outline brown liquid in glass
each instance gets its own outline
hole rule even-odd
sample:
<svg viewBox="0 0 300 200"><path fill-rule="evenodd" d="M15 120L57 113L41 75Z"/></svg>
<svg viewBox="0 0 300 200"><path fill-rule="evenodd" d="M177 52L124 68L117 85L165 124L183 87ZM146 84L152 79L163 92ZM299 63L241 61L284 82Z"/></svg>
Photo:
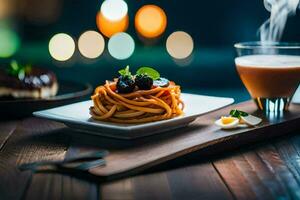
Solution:
<svg viewBox="0 0 300 200"><path fill-rule="evenodd" d="M300 67L291 68L293 67L285 68L268 68L270 67L265 68L261 67L257 68L237 65L237 69L244 84L253 98L260 97L268 98L285 97L291 97L296 90L299 84L300 71Z"/></svg>

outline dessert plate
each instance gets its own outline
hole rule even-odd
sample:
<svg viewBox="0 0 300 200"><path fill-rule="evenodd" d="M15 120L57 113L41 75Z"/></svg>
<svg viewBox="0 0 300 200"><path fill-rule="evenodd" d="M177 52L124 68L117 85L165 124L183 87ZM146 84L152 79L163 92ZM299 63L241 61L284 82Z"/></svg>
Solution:
<svg viewBox="0 0 300 200"><path fill-rule="evenodd" d="M1 98L0 101L1 118L13 118L29 116L35 111L51 108L84 100L84 97L92 93L92 87L88 84L83 84L74 82L64 81L59 81L59 87L58 94L53 97L42 99L21 99L5 98Z"/></svg>
<svg viewBox="0 0 300 200"><path fill-rule="evenodd" d="M185 104L184 115L170 119L161 121L138 124L126 124L98 121L90 119L89 108L92 104L92 101L86 101L82 102L46 110L35 112L33 113L35 116L62 122L71 128L76 129L80 131L98 135L111 137L121 139L133 139L151 135L156 133L163 132L186 126L193 121L199 116L226 106L231 104L235 101L231 98L216 97L182 93L182 98Z"/></svg>

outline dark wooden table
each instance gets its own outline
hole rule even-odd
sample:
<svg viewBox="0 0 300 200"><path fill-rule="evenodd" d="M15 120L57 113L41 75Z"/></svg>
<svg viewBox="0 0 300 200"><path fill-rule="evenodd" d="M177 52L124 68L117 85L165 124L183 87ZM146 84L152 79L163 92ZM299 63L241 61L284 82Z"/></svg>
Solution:
<svg viewBox="0 0 300 200"><path fill-rule="evenodd" d="M215 152L211 149L205 149L152 168L137 175L117 180L107 181L81 174L55 173L35 173L28 171L20 172L16 165L28 160L32 161L42 159L62 159L70 144L75 144L84 146L89 144L84 141L74 139L72 132L61 124L36 118L28 118L20 120L0 121L0 199L300 199L300 136L297 131L282 137L246 146L233 150L225 150L221 152Z"/></svg>

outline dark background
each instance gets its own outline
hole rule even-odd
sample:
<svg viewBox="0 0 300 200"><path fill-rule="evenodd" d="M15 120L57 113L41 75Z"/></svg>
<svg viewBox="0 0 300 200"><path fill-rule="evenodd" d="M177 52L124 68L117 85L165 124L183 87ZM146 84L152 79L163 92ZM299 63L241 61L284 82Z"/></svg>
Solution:
<svg viewBox="0 0 300 200"><path fill-rule="evenodd" d="M229 46L238 41L243 41L258 40L257 28L269 17L269 12L266 11L263 5L263 0L230 0L222 1L218 0L200 1L185 0L169 1L165 0L161 1L133 0L127 0L129 11L130 23L128 31L130 34L136 36L133 21L136 11L145 4L154 4L163 8L167 15L168 19L168 25L164 37L176 30L183 30L192 35L195 42L199 47L204 46ZM96 0L59 0L59 9L56 9L57 15L57 19L52 22L44 24L34 24L25 18L21 16L17 18L19 29L26 41L33 41L48 40L54 34L58 32L66 32L78 38L83 31L89 29L97 29L95 22L95 16L100 7L102 1ZM300 24L299 16L289 18L283 40L300 40L300 29L298 28ZM36 1L30 1L40 4L46 0ZM46 10L47 7L40 6Z"/></svg>
<svg viewBox="0 0 300 200"><path fill-rule="evenodd" d="M106 79L110 79L116 75L117 70L129 64L133 70L142 65L152 66L158 69L162 74L182 85L184 91L193 91L212 94L230 96L232 90L239 89L242 94L236 93L236 96L242 96L248 98L236 73L234 65L235 52L233 47L234 43L242 41L251 41L259 39L257 32L260 25L268 18L269 14L263 6L263 0L211 0L207 1L173 0L152 1L140 0L127 0L129 11L130 22L128 31L135 40L136 44L135 52L129 59L121 61L112 58L106 50L100 58L89 60L81 56L77 49L73 57L65 62L59 62L52 59L48 51L48 41L55 33L64 32L70 34L75 40L79 38L80 34L89 29L97 30L95 19L96 14L100 7L102 1L94 0L23 0L17 2L18 11L14 16L12 22L22 40L21 48L14 57L23 62L29 62L53 69L61 79L75 80L83 82L89 82L94 85L101 84ZM134 15L139 8L146 4L156 4L165 10L168 18L167 30L157 43L146 47L138 38L133 25ZM174 61L166 52L165 43L167 36L178 29L187 32L193 37L195 46L193 55L183 62ZM300 15L289 17L282 41L300 41ZM32 13L48 13L47 21L43 17L32 20ZM2 59L1 63L7 63L9 59Z"/></svg>

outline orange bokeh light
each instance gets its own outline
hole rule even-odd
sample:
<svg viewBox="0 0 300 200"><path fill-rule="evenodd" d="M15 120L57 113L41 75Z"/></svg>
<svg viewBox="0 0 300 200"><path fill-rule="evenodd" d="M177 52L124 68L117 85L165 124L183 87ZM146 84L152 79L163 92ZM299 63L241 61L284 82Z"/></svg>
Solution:
<svg viewBox="0 0 300 200"><path fill-rule="evenodd" d="M139 9L135 16L135 27L139 34L147 38L154 38L159 36L165 31L167 24L167 17L164 11L159 7L155 5L145 5Z"/></svg>
<svg viewBox="0 0 300 200"><path fill-rule="evenodd" d="M127 30L129 22L129 18L128 15L125 16L121 19L117 21L112 21L104 17L101 12L98 12L96 18L96 20L97 26L101 33L107 37L110 37L116 33L121 32L123 32Z"/></svg>

